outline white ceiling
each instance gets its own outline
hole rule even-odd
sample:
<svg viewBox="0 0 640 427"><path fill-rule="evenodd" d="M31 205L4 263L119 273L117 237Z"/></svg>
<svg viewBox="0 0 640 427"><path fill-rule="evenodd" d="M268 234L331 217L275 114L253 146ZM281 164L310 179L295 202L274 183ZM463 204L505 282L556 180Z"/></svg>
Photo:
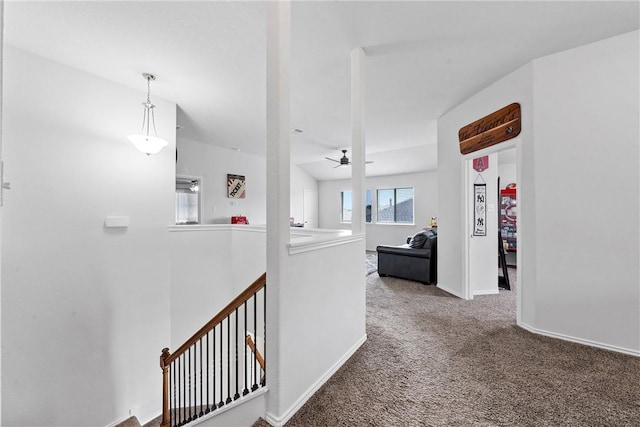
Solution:
<svg viewBox="0 0 640 427"><path fill-rule="evenodd" d="M349 178L350 167L336 168L324 156L336 158L350 145L349 92L349 61L351 49L362 46L366 52L367 92L367 159L375 162L366 167L369 176L423 171L437 168L436 118L471 95L532 59L640 28L638 1L549 1L345 2L316 2L300 1L292 3L291 125L305 132L291 135L292 161L319 180ZM180 1L82 1L60 2L5 1L5 42L23 49L140 90L146 90L141 72L157 74L151 93L178 103L179 137L265 156L265 110L266 4L262 2Z"/></svg>

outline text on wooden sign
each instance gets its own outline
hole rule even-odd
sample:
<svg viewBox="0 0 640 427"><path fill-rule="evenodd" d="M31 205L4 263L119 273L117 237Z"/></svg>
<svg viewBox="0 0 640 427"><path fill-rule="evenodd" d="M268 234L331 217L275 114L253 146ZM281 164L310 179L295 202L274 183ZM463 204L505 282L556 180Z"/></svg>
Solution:
<svg viewBox="0 0 640 427"><path fill-rule="evenodd" d="M521 128L521 123L520 104L513 103L470 124L463 127L459 130L459 134L460 150L462 154L468 154L499 143L513 138L519 135Z"/></svg>

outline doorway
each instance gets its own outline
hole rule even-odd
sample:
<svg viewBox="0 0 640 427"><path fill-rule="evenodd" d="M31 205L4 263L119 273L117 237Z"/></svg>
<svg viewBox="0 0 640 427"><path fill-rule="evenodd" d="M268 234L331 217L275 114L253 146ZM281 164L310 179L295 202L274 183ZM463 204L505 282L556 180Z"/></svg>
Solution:
<svg viewBox="0 0 640 427"><path fill-rule="evenodd" d="M518 205L517 203L518 197L516 151L515 147L498 153L499 195L499 225L502 237L507 266L511 268L517 268L517 252L518 244L517 227Z"/></svg>
<svg viewBox="0 0 640 427"><path fill-rule="evenodd" d="M314 190L305 189L303 193L303 223L305 228L318 228L318 192Z"/></svg>
<svg viewBox="0 0 640 427"><path fill-rule="evenodd" d="M508 269L508 276L515 286L510 287L519 297L517 289L518 279L518 250L522 248L518 243L518 224L520 220L517 207L517 201L520 196L517 186L518 180L518 151L516 138L513 142L497 149L473 153L464 159L465 165L465 218L466 242L464 251L465 259L465 294L470 300L479 295L499 294L501 287L499 277L503 274L499 264L499 248L507 246L505 251ZM507 192L515 197L508 206L503 206L502 192L509 187L515 190ZM479 193L486 198L482 204L475 203ZM509 214L507 220L513 220L512 224L503 224L504 214ZM485 221L483 227L478 228L476 222L480 220ZM499 231L504 232L503 236L499 236ZM478 168L478 159L482 159ZM500 179L500 188L498 188L498 179ZM474 158L476 164L474 169Z"/></svg>

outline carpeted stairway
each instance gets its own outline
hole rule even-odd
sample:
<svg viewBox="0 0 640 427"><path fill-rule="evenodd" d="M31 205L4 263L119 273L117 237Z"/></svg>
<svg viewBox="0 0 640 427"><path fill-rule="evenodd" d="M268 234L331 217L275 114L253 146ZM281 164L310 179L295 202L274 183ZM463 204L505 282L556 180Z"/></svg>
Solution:
<svg viewBox="0 0 640 427"><path fill-rule="evenodd" d="M472 301L465 301L451 296L435 287L393 278L379 278L377 274L367 276L367 327L368 339L354 355L287 423L286 427L336 426L640 426L640 358L634 357L531 334L515 325L516 291L500 291L499 295L481 296ZM515 270L511 269L512 289L516 289ZM269 426L263 419L253 426Z"/></svg>
<svg viewBox="0 0 640 427"><path fill-rule="evenodd" d="M162 418L163 417L159 416L142 426L136 416L133 416L114 426L115 427L159 427L161 423Z"/></svg>
<svg viewBox="0 0 640 427"><path fill-rule="evenodd" d="M138 420L136 416L133 416L129 418L120 423L115 425L114 427L141 427L141 425Z"/></svg>

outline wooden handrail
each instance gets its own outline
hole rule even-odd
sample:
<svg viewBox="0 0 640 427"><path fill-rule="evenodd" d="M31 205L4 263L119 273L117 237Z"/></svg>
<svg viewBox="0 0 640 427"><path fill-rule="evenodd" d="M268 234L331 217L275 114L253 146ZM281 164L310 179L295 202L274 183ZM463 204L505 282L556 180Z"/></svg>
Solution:
<svg viewBox="0 0 640 427"><path fill-rule="evenodd" d="M247 335L246 338L246 342L250 349L255 353L257 361L263 371L265 370L265 362L263 357L259 351L256 347L251 335Z"/></svg>
<svg viewBox="0 0 640 427"><path fill-rule="evenodd" d="M244 304L244 302L265 286L266 282L266 273L263 274L225 307L173 353L165 357L162 363L167 366L175 360L189 348L205 336L211 330L223 320L226 318L238 308Z"/></svg>
<svg viewBox="0 0 640 427"><path fill-rule="evenodd" d="M169 427L170 422L169 415L170 414L169 409L170 402L169 401L169 364L165 363L167 358L170 356L169 349L165 347L162 351L160 358L160 366L163 372L163 401L162 406L163 410L162 414L161 427Z"/></svg>

